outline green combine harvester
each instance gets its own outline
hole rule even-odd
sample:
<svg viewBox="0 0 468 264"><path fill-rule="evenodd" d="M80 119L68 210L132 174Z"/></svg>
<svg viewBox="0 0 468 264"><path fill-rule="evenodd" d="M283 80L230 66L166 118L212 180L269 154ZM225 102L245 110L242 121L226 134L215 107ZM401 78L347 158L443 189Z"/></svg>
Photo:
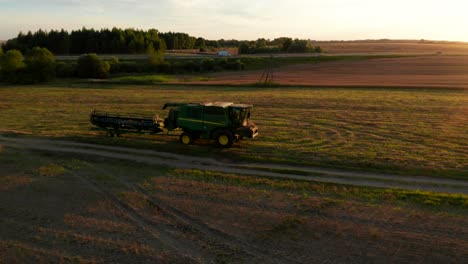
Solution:
<svg viewBox="0 0 468 264"><path fill-rule="evenodd" d="M94 110L90 116L90 122L98 127L106 130L108 136L116 136L128 132L141 132L155 134L161 134L167 132L179 130L183 132L180 134L179 141L183 144L188 145L193 143L197 139L205 139L214 140L219 147L230 147L236 142L244 138L254 138L259 135L257 126L249 121L252 105L244 104L236 104L229 102L211 102L209 103L166 103L162 109L169 109L168 118L162 119L157 116L147 116L136 114L124 114L103 112Z"/></svg>

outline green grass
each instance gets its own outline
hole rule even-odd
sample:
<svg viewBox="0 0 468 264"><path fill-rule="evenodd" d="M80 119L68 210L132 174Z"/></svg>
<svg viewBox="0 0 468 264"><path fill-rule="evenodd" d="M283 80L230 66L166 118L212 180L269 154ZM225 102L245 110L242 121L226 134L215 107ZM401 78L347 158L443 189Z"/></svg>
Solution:
<svg viewBox="0 0 468 264"><path fill-rule="evenodd" d="M336 61L349 61L384 58L393 58L414 56L416 55L340 55L318 54L315 56L312 54L308 54L301 56L301 54L293 54L290 56L283 54L273 54L272 57L266 56L268 54L260 54L256 55L249 55L245 56L228 58L218 57L204 57L204 56L197 58L179 58L175 59L167 56L166 61L173 63L183 63L189 61L193 61L197 62L209 58L216 60L223 60L227 59L240 60L244 65L246 70L254 70L263 69L268 66L278 67L293 64L303 64ZM122 62L146 63L148 59L147 54L133 55L119 54L117 55L104 55L99 57L105 60L111 57L117 57ZM68 62L77 60L78 56L59 56L58 61Z"/></svg>
<svg viewBox="0 0 468 264"><path fill-rule="evenodd" d="M468 151L466 147L468 140L468 94L465 90L357 88L287 88L175 86L136 86L75 83L72 88L61 84L46 86L0 86L0 131L23 132L39 136L58 137L89 142L147 148L193 155L218 157L227 159L285 163L371 171L387 172L397 174L417 174L440 177L468 178ZM106 138L102 132L93 129L89 122L89 113L94 109L152 114L168 115L161 108L165 102L200 102L221 100L254 104L252 119L259 126L260 136L255 140L246 140L230 149L218 149L209 144L197 144L189 147L178 145L176 137L158 136L126 135L121 138Z"/></svg>
<svg viewBox="0 0 468 264"><path fill-rule="evenodd" d="M201 81L201 82L206 81L208 81L212 79L212 78L204 76L191 76L193 77L188 77L181 80L181 81L186 82Z"/></svg>
<svg viewBox="0 0 468 264"><path fill-rule="evenodd" d="M109 80L109 82L113 83L128 84L156 84L160 83L169 82L172 78L168 76L160 75L138 75L136 76L130 76L116 77Z"/></svg>
<svg viewBox="0 0 468 264"><path fill-rule="evenodd" d="M329 55L319 54L315 56L281 57L281 55L274 55L271 57L242 57L241 60L245 65L245 70L254 70L263 69L268 66L273 67L277 67L295 64L314 64L323 62L342 61L355 61L360 60L388 58L408 57L408 55L337 55Z"/></svg>

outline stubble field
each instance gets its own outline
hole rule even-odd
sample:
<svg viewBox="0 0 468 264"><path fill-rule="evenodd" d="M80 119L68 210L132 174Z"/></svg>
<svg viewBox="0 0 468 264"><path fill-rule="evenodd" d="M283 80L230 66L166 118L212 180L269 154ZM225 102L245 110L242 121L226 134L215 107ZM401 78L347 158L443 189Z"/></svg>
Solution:
<svg viewBox="0 0 468 264"><path fill-rule="evenodd" d="M273 77L272 81L276 84L287 85L315 86L356 87L398 87L403 88L414 87L453 88L468 89L468 56L430 55L408 56L388 58L356 59L352 58L329 62L296 64L278 67L273 63L272 73ZM187 77L181 77L170 82L187 82L192 84L245 85L252 84L261 81L263 70L256 71L244 71L236 73L219 73L209 74L202 80L191 80Z"/></svg>
<svg viewBox="0 0 468 264"><path fill-rule="evenodd" d="M327 53L332 54L388 54L413 55L417 54L421 55L434 54L461 55L468 55L468 42L454 42L432 41L419 41L403 40L397 41L388 40L386 41L346 41L342 42L336 41L325 41L312 43L315 46L321 46Z"/></svg>
<svg viewBox="0 0 468 264"><path fill-rule="evenodd" d="M305 263L326 262L331 263L394 262L461 263L468 257L468 232L466 196L437 195L412 191L406 192L285 180L155 166L98 157L4 147L0 156L0 200L0 261L7 263L155 263Z"/></svg>
<svg viewBox="0 0 468 264"><path fill-rule="evenodd" d="M260 128L260 137L253 141L246 140L228 150L213 149L211 144L205 143L189 147L189 151L195 155L205 155L222 159L288 163L360 170L374 170L408 174L419 174L443 177L459 177L466 178L467 162L467 99L465 90L449 90L423 89L413 90L377 89L301 88L203 87L141 86L137 87L96 85L89 87L11 87L0 89L1 102L0 107L0 130L4 132L10 131L43 136L74 138L81 140L133 145L159 150L169 150L182 153L187 151L186 147L178 145L177 137L128 135L117 139L105 138L103 132L92 130L89 121L89 113L94 109L113 111L153 113L164 117L168 114L160 109L164 103L173 101L184 102L224 101L247 102L254 105L252 119Z"/></svg>

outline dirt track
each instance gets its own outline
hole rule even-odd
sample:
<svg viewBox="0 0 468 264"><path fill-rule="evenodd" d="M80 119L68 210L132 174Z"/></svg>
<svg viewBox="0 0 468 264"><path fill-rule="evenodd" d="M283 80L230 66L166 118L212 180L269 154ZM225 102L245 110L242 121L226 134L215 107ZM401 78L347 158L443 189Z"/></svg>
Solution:
<svg viewBox="0 0 468 264"><path fill-rule="evenodd" d="M396 87L429 87L452 88L468 88L468 56L455 56L433 55L428 56L393 58L330 62L315 64L294 65L275 68L273 72L273 82L285 85L339 86L370 86L377 87L381 86ZM206 81L189 82L193 84L229 84L233 85L244 84L253 84L260 80L263 71L245 71L239 72L220 73L209 75L210 79Z"/></svg>
<svg viewBox="0 0 468 264"><path fill-rule="evenodd" d="M434 178L419 176L407 176L348 171L313 167L299 167L275 164L243 163L228 163L209 158L195 157L156 151L82 143L67 141L9 137L0 136L0 145L17 148L97 156L109 158L139 162L151 165L160 165L178 168L208 170L229 173L301 180L345 184L360 186L365 186L391 188L398 188L410 190L423 190L427 191L468 194L468 181ZM284 173L288 170L292 173Z"/></svg>

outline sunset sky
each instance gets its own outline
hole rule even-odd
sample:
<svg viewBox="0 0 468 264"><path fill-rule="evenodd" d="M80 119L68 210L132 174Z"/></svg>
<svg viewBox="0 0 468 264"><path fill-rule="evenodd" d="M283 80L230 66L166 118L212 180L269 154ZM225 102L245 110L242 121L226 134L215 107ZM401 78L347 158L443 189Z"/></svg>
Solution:
<svg viewBox="0 0 468 264"><path fill-rule="evenodd" d="M137 0L0 0L0 41L15 37L19 31L35 31L41 28L46 30L63 28L69 30L85 27L92 27L96 29L113 27L146 29L153 28L163 32L172 31L181 32L210 39L255 39L262 37L271 39L282 36L321 40L344 40L389 38L394 39L419 39L468 41L468 1L464 0L324 0L238 0L234 1L210 0L157 0L151 1Z"/></svg>

